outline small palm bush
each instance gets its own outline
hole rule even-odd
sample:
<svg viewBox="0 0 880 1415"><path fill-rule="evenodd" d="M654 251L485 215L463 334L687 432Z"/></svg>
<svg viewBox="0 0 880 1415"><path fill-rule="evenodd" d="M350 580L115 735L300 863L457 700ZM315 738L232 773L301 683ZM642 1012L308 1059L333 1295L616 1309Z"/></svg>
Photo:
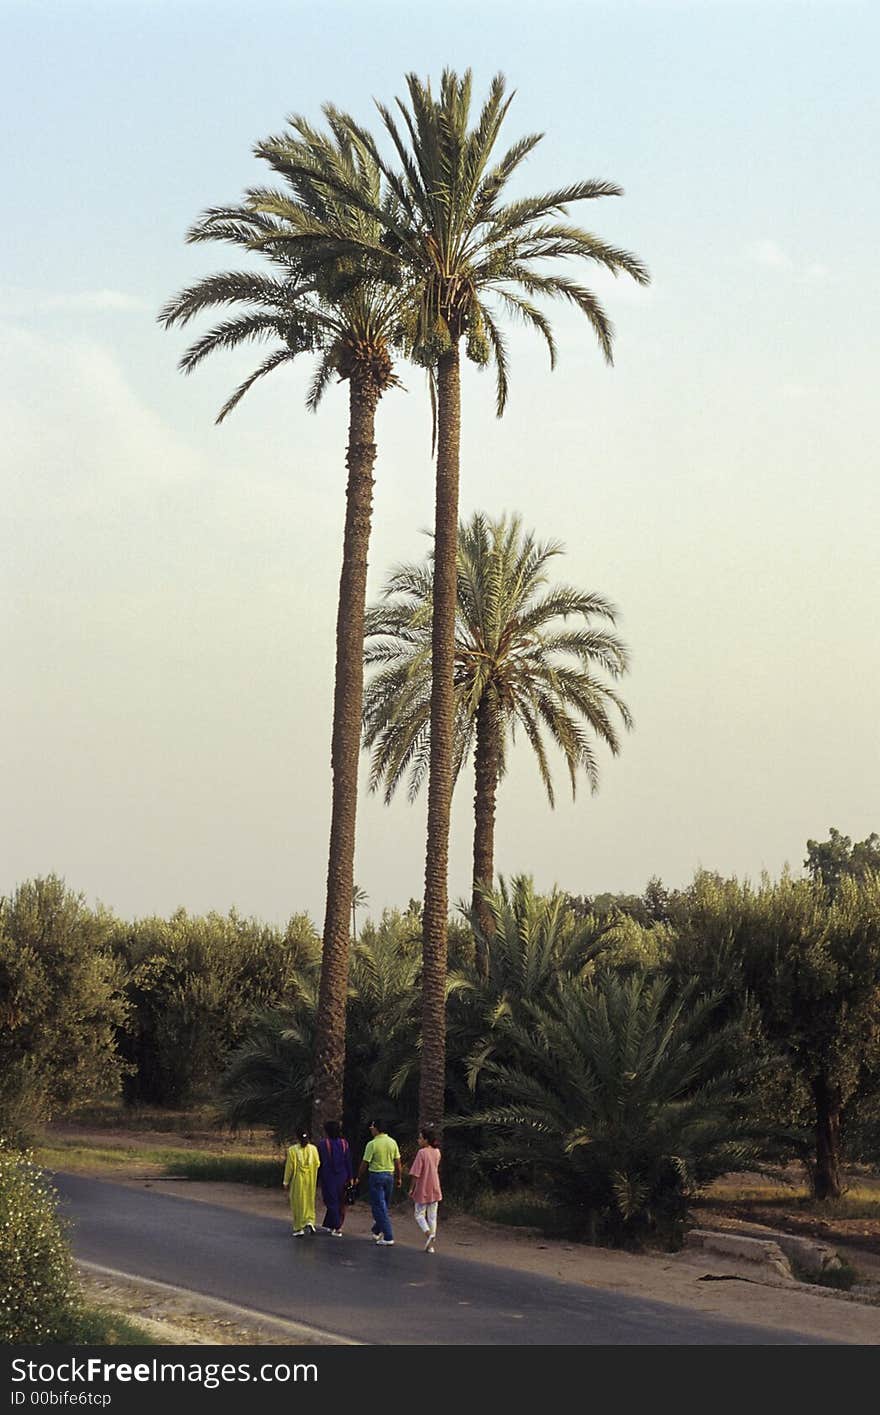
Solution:
<svg viewBox="0 0 880 1415"><path fill-rule="evenodd" d="M348 984L344 1122L352 1139L361 1134L369 1117L378 1110L391 1124L414 1111L417 1074L417 1020L420 955L417 916L388 911L377 925L365 923L358 943L352 947ZM303 974L290 994L288 1007L264 1010L253 1021L241 1044L229 1057L221 1082L221 1114L231 1126L269 1125L279 1138L294 1135L310 1114L313 1089L312 1062L316 1021L317 974Z"/></svg>
<svg viewBox="0 0 880 1415"><path fill-rule="evenodd" d="M234 1129L252 1126L269 1126L278 1140L292 1138L307 1120L311 1106L316 997L313 992L309 1000L300 999L290 1009L265 1011L254 1018L247 1037L231 1055L220 1081L220 1112L224 1121Z"/></svg>
<svg viewBox="0 0 880 1415"><path fill-rule="evenodd" d="M479 1090L489 1101L478 1114L459 1118L456 1125L490 1127L488 1149L498 1165L521 1173L527 1165L558 1203L579 1212L585 1230L600 1228L611 1241L636 1242L653 1231L674 1240L685 1219L688 1199L720 1174L755 1162L758 1133L746 1096L751 1069L741 1046L740 1022L719 1020L720 997L698 996L693 984L674 994L667 981L638 974L624 978L603 970L590 980L562 976L554 997L524 1001L518 1011L497 1018L494 1050L478 1074Z"/></svg>
<svg viewBox="0 0 880 1415"><path fill-rule="evenodd" d="M57 1196L26 1152L17 1151L0 1138L0 1344L40 1344L71 1340L80 1320L80 1298L73 1262L62 1222L57 1213Z"/></svg>
<svg viewBox="0 0 880 1415"><path fill-rule="evenodd" d="M472 1090L482 1067L494 1053L501 1038L498 1030L501 1020L518 1015L521 999L547 1000L554 996L562 979L585 976L594 960L609 948L613 940L616 921L601 922L592 915L578 917L560 892L539 895L530 876L520 875L508 881L502 877L497 891L482 893L484 909L492 930L483 931L481 918L472 910L469 917L476 942L475 955L449 967L448 1044L451 1064L446 1084L453 1105L461 1103L464 1079Z"/></svg>

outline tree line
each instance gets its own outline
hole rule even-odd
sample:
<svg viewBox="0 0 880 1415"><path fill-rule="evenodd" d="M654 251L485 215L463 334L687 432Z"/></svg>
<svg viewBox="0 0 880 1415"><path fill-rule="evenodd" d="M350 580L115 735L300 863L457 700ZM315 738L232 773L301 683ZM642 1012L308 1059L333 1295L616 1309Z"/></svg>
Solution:
<svg viewBox="0 0 880 1415"><path fill-rule="evenodd" d="M492 925L488 939L475 910L451 920L446 998L449 1043L444 1095L450 1175L459 1189L529 1183L560 1197L590 1231L619 1236L681 1219L688 1199L717 1173L775 1160L801 1160L818 1198L841 1194L845 1160L880 1163L880 876L854 847L830 888L811 841L812 877L745 882L702 871L688 888L669 892L653 879L642 896L540 895L525 877L483 894ZM134 1102L177 1107L209 1099L232 1127L267 1125L281 1138L297 1131L314 1095L321 961L320 937L302 914L282 930L231 914L123 921L89 906L58 879L28 881L0 903L0 1129L13 1134L89 1098L114 1092ZM378 1107L405 1135L416 1132L421 1039L421 902L365 922L351 951L346 1010L345 1123L355 1135Z"/></svg>

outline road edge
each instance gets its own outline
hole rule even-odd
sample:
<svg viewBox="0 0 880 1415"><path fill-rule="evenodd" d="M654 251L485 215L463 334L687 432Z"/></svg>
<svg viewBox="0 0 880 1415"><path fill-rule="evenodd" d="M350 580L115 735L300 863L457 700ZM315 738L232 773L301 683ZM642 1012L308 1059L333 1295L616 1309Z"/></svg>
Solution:
<svg viewBox="0 0 880 1415"><path fill-rule="evenodd" d="M160 1293L183 1298L192 1305L208 1314L230 1316L258 1330L262 1329L290 1338L289 1344L296 1345L301 1338L308 1337L311 1341L331 1345L362 1345L366 1343L304 1323L295 1322L245 1307L186 1288L81 1259L76 1259L77 1265L84 1273L113 1280L133 1283Z"/></svg>

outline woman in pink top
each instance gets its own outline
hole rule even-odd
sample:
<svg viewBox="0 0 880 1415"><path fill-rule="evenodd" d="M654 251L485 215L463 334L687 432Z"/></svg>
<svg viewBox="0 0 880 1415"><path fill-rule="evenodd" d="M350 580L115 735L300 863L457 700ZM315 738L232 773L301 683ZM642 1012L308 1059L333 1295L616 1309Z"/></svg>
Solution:
<svg viewBox="0 0 880 1415"><path fill-rule="evenodd" d="M410 1187L409 1196L413 1199L416 1223L426 1235L425 1251L433 1253L437 1229L437 1204L443 1198L439 1180L439 1168L441 1153L437 1146L435 1132L430 1129L424 1129L420 1132L418 1142L419 1148L409 1170Z"/></svg>

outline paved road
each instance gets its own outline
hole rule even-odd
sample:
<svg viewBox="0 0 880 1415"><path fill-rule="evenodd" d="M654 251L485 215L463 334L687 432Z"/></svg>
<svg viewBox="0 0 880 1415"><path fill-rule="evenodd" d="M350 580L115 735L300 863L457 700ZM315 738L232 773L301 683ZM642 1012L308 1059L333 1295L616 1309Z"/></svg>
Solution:
<svg viewBox="0 0 880 1415"><path fill-rule="evenodd" d="M431 1260L412 1248L378 1249L361 1237L335 1242L324 1235L293 1241L283 1221L75 1175L58 1174L55 1181L74 1224L73 1247L78 1258L177 1285L267 1314L301 1322L370 1344L461 1345L822 1345L813 1338L731 1322L661 1303L639 1299L437 1253Z"/></svg>

